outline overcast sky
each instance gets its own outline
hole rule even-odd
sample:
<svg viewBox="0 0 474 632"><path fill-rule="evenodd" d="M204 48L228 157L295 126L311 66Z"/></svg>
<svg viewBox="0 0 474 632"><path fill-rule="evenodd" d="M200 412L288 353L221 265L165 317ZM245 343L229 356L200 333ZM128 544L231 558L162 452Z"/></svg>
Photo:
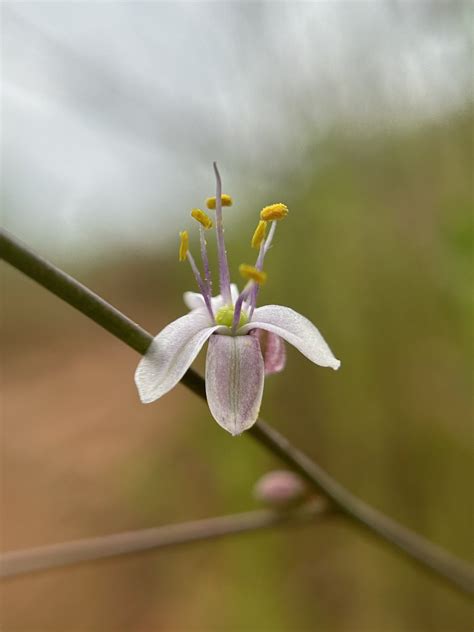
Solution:
<svg viewBox="0 0 474 632"><path fill-rule="evenodd" d="M100 245L105 249L125 243L151 248L174 235L193 206L200 205L214 187L211 162L219 160L226 188L246 207L288 170L297 171L305 162L307 149L336 125L394 126L438 116L466 104L470 90L471 56L468 31L470 3L374 2L2 2L2 205L5 225L36 247L60 256L86 255Z"/></svg>

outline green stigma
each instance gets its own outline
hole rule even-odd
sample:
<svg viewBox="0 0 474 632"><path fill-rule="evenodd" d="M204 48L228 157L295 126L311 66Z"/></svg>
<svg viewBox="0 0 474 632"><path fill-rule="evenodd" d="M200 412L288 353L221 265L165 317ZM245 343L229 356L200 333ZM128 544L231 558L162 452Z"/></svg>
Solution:
<svg viewBox="0 0 474 632"><path fill-rule="evenodd" d="M218 310L216 315L215 320L217 324L223 326L232 327L234 316L234 307L226 305L222 307ZM242 327L244 325L248 323L248 318L247 314L242 310L239 319L238 327Z"/></svg>

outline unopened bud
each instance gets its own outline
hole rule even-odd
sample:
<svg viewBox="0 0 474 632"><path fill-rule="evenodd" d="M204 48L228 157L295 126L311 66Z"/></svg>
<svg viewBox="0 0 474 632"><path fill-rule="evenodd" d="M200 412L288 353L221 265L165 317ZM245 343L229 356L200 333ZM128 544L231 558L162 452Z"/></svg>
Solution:
<svg viewBox="0 0 474 632"><path fill-rule="evenodd" d="M254 497L258 500L266 504L277 508L286 509L293 507L301 503L307 498L308 492L305 482L299 475L294 472L287 470L274 470L264 475L259 479L254 488Z"/></svg>

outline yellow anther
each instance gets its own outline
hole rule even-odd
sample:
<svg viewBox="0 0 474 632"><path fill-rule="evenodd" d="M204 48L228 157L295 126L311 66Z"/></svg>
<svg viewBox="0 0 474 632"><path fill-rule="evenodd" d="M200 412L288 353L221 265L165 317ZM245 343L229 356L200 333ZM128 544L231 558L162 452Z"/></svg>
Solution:
<svg viewBox="0 0 474 632"><path fill-rule="evenodd" d="M200 209L195 208L191 212L191 216L197 221L206 229L211 229L213 224L212 221L206 213Z"/></svg>
<svg viewBox="0 0 474 632"><path fill-rule="evenodd" d="M252 248L259 248L265 237L267 222L264 220L260 220L256 228L252 238L251 244Z"/></svg>
<svg viewBox="0 0 474 632"><path fill-rule="evenodd" d="M267 278L267 274L264 272L250 265L246 264L241 264L239 267L239 271L242 277L249 280L253 280L255 282L260 285L264 284Z"/></svg>
<svg viewBox="0 0 474 632"><path fill-rule="evenodd" d="M221 200L222 206L231 206L233 202L231 196L226 194L222 194L221 196ZM206 205L208 209L215 209L216 207L216 197L211 197L206 199Z"/></svg>
<svg viewBox="0 0 474 632"><path fill-rule="evenodd" d="M179 255L179 261L183 261L186 259L188 251L189 243L189 236L187 231L186 230L179 233L180 238Z"/></svg>
<svg viewBox="0 0 474 632"><path fill-rule="evenodd" d="M288 208L285 204L281 203L277 203L269 206L264 207L261 212L260 216L262 220L279 220L285 218L289 211Z"/></svg>

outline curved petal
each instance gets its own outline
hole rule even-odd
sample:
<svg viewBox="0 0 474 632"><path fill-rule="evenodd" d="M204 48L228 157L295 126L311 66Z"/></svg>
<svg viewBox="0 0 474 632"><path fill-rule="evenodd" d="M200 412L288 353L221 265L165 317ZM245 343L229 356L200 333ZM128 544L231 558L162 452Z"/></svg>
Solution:
<svg viewBox="0 0 474 632"><path fill-rule="evenodd" d="M201 293L188 291L184 293L183 298L185 305L191 310L205 306L205 304ZM221 294L211 297L211 303L214 310L218 309L222 306L224 302ZM231 295L233 303L235 303L239 295L239 291L237 286L235 284L231 284Z"/></svg>
<svg viewBox="0 0 474 632"><path fill-rule="evenodd" d="M135 380L142 403L149 403L156 400L173 388L183 376L198 354L205 342L217 328L217 326L210 326L210 319L205 308L193 311L169 324L156 336L145 354L142 358L135 372Z"/></svg>
<svg viewBox="0 0 474 632"><path fill-rule="evenodd" d="M316 327L306 318L288 307L275 305L268 305L255 309L252 321L238 330L237 334L244 334L253 329L263 329L273 332L294 346L304 355L313 362L321 366L330 367L337 371L341 362L335 358L329 347Z"/></svg>
<svg viewBox="0 0 474 632"><path fill-rule="evenodd" d="M252 426L257 420L263 393L264 379L264 364L258 340L255 336L227 336L215 335L210 338L206 362L206 392L209 408L214 418L220 426L235 436Z"/></svg>
<svg viewBox="0 0 474 632"><path fill-rule="evenodd" d="M274 333L261 329L253 329L250 333L258 338L262 354L264 359L265 375L281 372L284 368L286 363L286 353L285 344L282 338Z"/></svg>

